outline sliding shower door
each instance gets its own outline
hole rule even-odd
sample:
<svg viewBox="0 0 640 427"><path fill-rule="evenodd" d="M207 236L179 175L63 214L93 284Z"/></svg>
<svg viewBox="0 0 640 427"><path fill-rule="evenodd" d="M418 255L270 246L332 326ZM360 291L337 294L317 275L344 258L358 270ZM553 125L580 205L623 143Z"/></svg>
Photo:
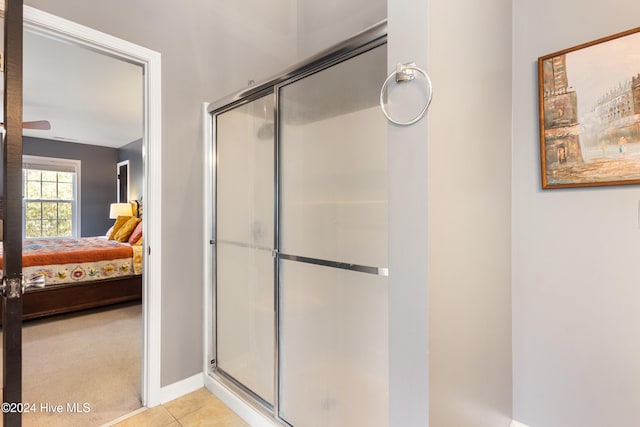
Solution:
<svg viewBox="0 0 640 427"><path fill-rule="evenodd" d="M211 377L247 399L285 425L296 427L386 427L388 423L388 209L387 124L379 104L380 88L386 77L386 36L381 25L340 45L332 54L307 61L266 82L258 83L211 106L215 163L213 172L214 206L214 339L211 348Z"/></svg>
<svg viewBox="0 0 640 427"><path fill-rule="evenodd" d="M217 115L215 124L217 160L216 193L216 370L270 406L274 404L275 363L274 267L274 96L271 94L241 105Z"/></svg>
<svg viewBox="0 0 640 427"><path fill-rule="evenodd" d="M387 167L386 122L378 104L380 84L385 80L386 44L279 88L279 250L279 372L280 380L279 413L281 418L296 427L386 426L388 409L387 240Z"/></svg>

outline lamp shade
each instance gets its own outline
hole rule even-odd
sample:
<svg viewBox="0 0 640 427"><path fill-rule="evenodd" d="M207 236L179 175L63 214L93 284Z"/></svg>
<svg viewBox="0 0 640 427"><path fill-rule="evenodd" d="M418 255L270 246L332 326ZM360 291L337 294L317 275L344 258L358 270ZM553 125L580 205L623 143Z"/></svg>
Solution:
<svg viewBox="0 0 640 427"><path fill-rule="evenodd" d="M133 216L131 204L127 203L111 203L110 208L109 219L115 219L119 216Z"/></svg>

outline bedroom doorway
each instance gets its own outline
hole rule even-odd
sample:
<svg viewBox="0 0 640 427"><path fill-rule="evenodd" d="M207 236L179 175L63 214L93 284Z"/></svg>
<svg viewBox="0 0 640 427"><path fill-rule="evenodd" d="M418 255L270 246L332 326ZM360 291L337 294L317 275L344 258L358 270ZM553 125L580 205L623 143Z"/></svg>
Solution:
<svg viewBox="0 0 640 427"><path fill-rule="evenodd" d="M42 36L47 39L61 41L65 44L70 45L139 67L142 81L139 93L143 110L139 121L140 133L141 158L144 151L144 157L140 165L143 177L139 187L141 198L145 203L145 219L143 227L144 242L142 252L144 260L142 294L141 324L142 342L138 347L142 349L139 394L143 406L152 406L158 403L160 386L159 369L159 357L160 313L159 296L161 285L161 279L159 270L161 253L160 212L161 183L160 104L160 54L144 48L29 7L24 7L24 20L25 34ZM99 208L99 215L109 218L108 205L116 200L116 177L112 170L115 163L110 167L109 184L113 191L113 197L106 201L107 209ZM153 242L154 256L149 254ZM74 143L59 137L59 141ZM25 72L31 68L25 63ZM154 171L154 177L150 176L150 171ZM33 368L25 365L24 370ZM29 120L25 113L24 121ZM83 213L87 213L88 209L83 209ZM148 283L155 283L152 288Z"/></svg>

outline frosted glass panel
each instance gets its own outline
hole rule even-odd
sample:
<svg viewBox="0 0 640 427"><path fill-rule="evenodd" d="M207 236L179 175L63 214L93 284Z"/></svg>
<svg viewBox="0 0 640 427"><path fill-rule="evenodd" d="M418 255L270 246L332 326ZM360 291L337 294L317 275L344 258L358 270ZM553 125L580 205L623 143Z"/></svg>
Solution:
<svg viewBox="0 0 640 427"><path fill-rule="evenodd" d="M380 85L385 80L386 48L382 46L282 88L280 93L281 189L281 253L369 266L387 267L387 171L386 122L377 103Z"/></svg>
<svg viewBox="0 0 640 427"><path fill-rule="evenodd" d="M274 262L272 255L274 239L274 160L273 95L259 99L219 115L216 122L217 167L216 182L216 292L217 366L270 404L274 402Z"/></svg>
<svg viewBox="0 0 640 427"><path fill-rule="evenodd" d="M272 254L268 251L223 244L219 244L217 250L217 325L218 367L227 373L268 402L273 404L274 384L274 263Z"/></svg>
<svg viewBox="0 0 640 427"><path fill-rule="evenodd" d="M216 206L217 226L217 239L271 248L273 244L274 177L273 95L269 95L217 116L216 138L218 159L217 174L217 202Z"/></svg>
<svg viewBox="0 0 640 427"><path fill-rule="evenodd" d="M320 427L387 426L388 399L387 281L386 277L289 261L281 261L281 364L281 416L295 427Z"/></svg>

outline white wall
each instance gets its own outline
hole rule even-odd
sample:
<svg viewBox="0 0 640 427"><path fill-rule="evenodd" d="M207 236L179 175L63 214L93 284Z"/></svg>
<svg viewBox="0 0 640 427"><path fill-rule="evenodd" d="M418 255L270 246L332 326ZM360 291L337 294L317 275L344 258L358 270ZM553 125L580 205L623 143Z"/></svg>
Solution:
<svg viewBox="0 0 640 427"><path fill-rule="evenodd" d="M539 145L536 58L553 52L638 26L640 3L623 0L611 0L604 2L585 2L577 0L541 0L536 2L515 0L513 28L513 317L514 419L532 427L605 426L631 427L640 425L640 276L639 271L640 247L639 210L640 190L637 186L555 190L541 190L539 166Z"/></svg>
<svg viewBox="0 0 640 427"><path fill-rule="evenodd" d="M511 243L510 229L511 203L511 0L472 2L461 0L430 0L427 24L429 31L429 70L434 87L434 97L428 114L429 294L429 401L431 427L507 427L511 420L511 274L510 265Z"/></svg>

